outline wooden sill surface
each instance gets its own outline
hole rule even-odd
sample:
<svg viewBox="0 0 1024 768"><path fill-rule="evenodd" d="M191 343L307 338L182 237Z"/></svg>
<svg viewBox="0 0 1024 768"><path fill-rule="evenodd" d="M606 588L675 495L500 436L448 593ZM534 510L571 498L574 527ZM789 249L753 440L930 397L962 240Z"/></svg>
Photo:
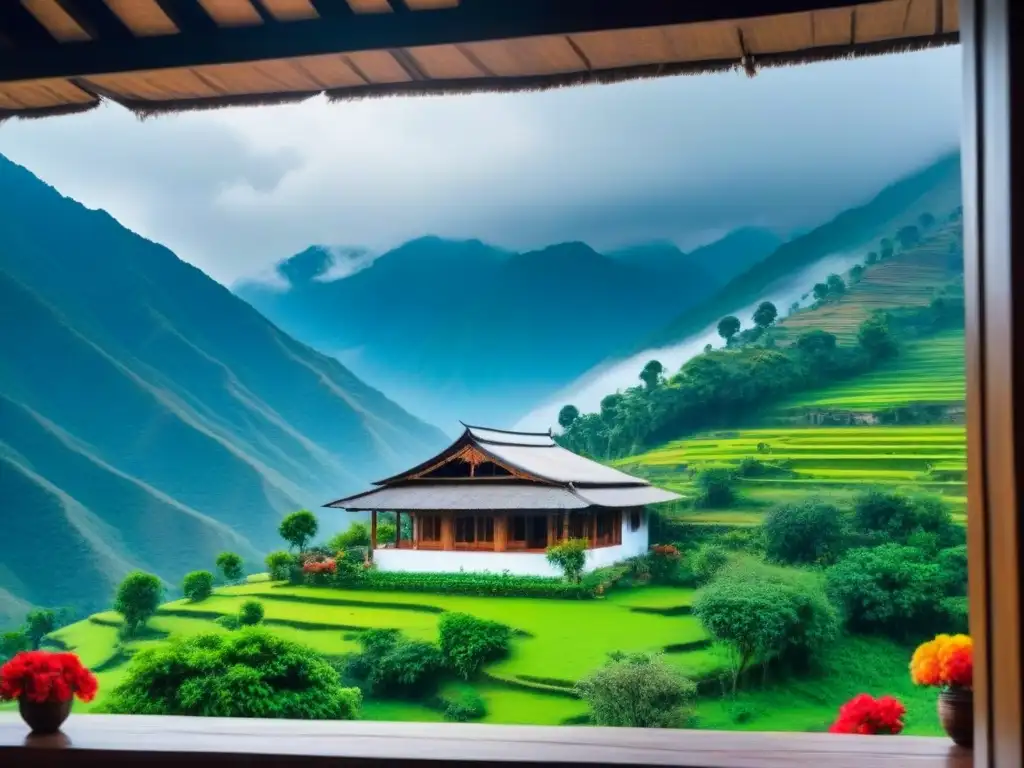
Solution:
<svg viewBox="0 0 1024 768"><path fill-rule="evenodd" d="M193 766L265 762L281 765L396 763L483 764L537 762L548 764L678 766L689 768L925 768L970 768L971 752L956 747L945 739L877 736L842 736L826 734L753 733L577 727L542 727L346 721L333 722L96 715L72 715L59 735L31 737L18 714L0 714L0 766L35 765L187 764Z"/></svg>

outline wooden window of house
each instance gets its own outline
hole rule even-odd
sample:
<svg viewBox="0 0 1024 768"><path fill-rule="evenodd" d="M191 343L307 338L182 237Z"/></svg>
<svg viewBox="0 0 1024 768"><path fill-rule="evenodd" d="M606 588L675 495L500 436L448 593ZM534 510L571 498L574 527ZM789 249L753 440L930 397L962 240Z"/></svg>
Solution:
<svg viewBox="0 0 1024 768"><path fill-rule="evenodd" d="M577 539L589 537L588 519L587 515L578 514L570 517L569 530L569 538Z"/></svg>
<svg viewBox="0 0 1024 768"><path fill-rule="evenodd" d="M492 543L494 540L494 519L491 517L478 517L476 520L476 529L477 539L479 542Z"/></svg>
<svg viewBox="0 0 1024 768"><path fill-rule="evenodd" d="M638 510L631 510L629 519L631 532L636 532L640 529L642 521L641 512Z"/></svg>
<svg viewBox="0 0 1024 768"><path fill-rule="evenodd" d="M472 543L476 541L476 518L472 516L459 516L455 518L455 539L456 543Z"/></svg>
<svg viewBox="0 0 1024 768"><path fill-rule="evenodd" d="M514 516L510 518L509 533L509 540L517 542L525 542L527 535L527 522L525 516Z"/></svg>
<svg viewBox="0 0 1024 768"><path fill-rule="evenodd" d="M437 516L425 516L419 519L420 531L420 542L440 543L441 539L441 519Z"/></svg>

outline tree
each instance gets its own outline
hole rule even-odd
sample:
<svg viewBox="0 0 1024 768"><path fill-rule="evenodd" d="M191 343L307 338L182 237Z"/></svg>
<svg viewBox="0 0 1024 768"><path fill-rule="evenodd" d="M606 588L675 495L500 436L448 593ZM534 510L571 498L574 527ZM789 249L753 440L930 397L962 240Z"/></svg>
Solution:
<svg viewBox="0 0 1024 768"><path fill-rule="evenodd" d="M344 673L346 678L358 681L363 689L376 696L404 696L421 695L436 686L437 680L444 667L442 654L437 646L427 642L404 639L397 629L372 629L359 633L358 640L363 652L348 659Z"/></svg>
<svg viewBox="0 0 1024 768"><path fill-rule="evenodd" d="M872 251L867 254L865 263L869 265L875 264L879 259L878 252Z"/></svg>
<svg viewBox="0 0 1024 768"><path fill-rule="evenodd" d="M445 612L441 616L438 624L440 649L448 668L467 680L477 673L484 663L503 657L509 652L512 633L511 628L503 624L478 618L470 614Z"/></svg>
<svg viewBox="0 0 1024 768"><path fill-rule="evenodd" d="M787 565L825 565L833 563L843 551L847 537L846 525L841 511L835 505L814 499L806 501L779 505L769 511L762 522L761 529L766 555L770 560Z"/></svg>
<svg viewBox="0 0 1024 768"><path fill-rule="evenodd" d="M41 642L44 637L57 629L57 615L53 610L42 608L37 608L29 611L26 617L25 628L25 633L29 640L32 650L40 649Z"/></svg>
<svg viewBox="0 0 1024 768"><path fill-rule="evenodd" d="M327 549L334 553L342 552L353 548L370 546L371 540L370 527L364 522L352 522L347 530L338 533L329 539L326 545ZM394 540L394 526L391 526L391 534L390 538L382 534L380 524L378 524L378 541Z"/></svg>
<svg viewBox="0 0 1024 768"><path fill-rule="evenodd" d="M623 400L623 395L620 393L612 393L604 397L600 402L600 415L602 420L607 424L613 424L619 407Z"/></svg>
<svg viewBox="0 0 1024 768"><path fill-rule="evenodd" d="M292 567L296 565L295 556L289 552L281 551L276 551L266 555L265 562L272 580L285 580L289 579Z"/></svg>
<svg viewBox="0 0 1024 768"><path fill-rule="evenodd" d="M213 591L213 587L214 577L212 573L204 570L190 572L184 578L182 588L184 596L192 602L199 602L209 597Z"/></svg>
<svg viewBox="0 0 1024 768"><path fill-rule="evenodd" d="M852 549L826 572L828 595L843 608L848 625L852 631L877 632L902 640L940 630L946 615L941 605L945 596L943 576L938 564L928 561L920 549L887 542L878 546Z"/></svg>
<svg viewBox="0 0 1024 768"><path fill-rule="evenodd" d="M858 282L861 278L863 274L864 270L864 265L856 264L851 268L849 273L851 282Z"/></svg>
<svg viewBox="0 0 1024 768"><path fill-rule="evenodd" d="M114 610L122 614L124 618L124 628L127 636L134 636L137 632L156 611L162 599L163 589L158 576L140 571L135 571L128 574L119 586L114 603Z"/></svg>
<svg viewBox="0 0 1024 768"><path fill-rule="evenodd" d="M814 298L818 301L824 301L828 296L829 291L828 286L826 283L819 282L814 285L812 291Z"/></svg>
<svg viewBox="0 0 1024 768"><path fill-rule="evenodd" d="M694 505L703 508L713 508L728 507L735 499L735 477L732 471L724 467L709 467L697 471L694 476L694 485L698 491L694 501Z"/></svg>
<svg viewBox="0 0 1024 768"><path fill-rule="evenodd" d="M592 721L598 726L661 728L679 727L685 724L697 692L696 685L676 668L669 665L658 655L612 653L605 664L577 683L575 692L590 705Z"/></svg>
<svg viewBox="0 0 1024 768"><path fill-rule="evenodd" d="M564 429L569 429L576 421L580 417L580 412L576 406L570 404L562 407L558 415L558 424Z"/></svg>
<svg viewBox="0 0 1024 768"><path fill-rule="evenodd" d="M587 539L569 539L563 542L548 547L546 551L546 558L549 563L560 569L567 580L574 583L579 583L585 566L588 543Z"/></svg>
<svg viewBox="0 0 1024 768"><path fill-rule="evenodd" d="M307 545L315 536L318 530L318 522L315 516L309 510L300 510L287 515L282 521L279 528L279 534L290 546L297 549L300 553L304 551Z"/></svg>
<svg viewBox="0 0 1024 768"><path fill-rule="evenodd" d="M962 530L953 520L949 507L938 497L922 495L911 495L878 489L869 489L854 497L853 514L854 524L861 533L870 535L880 543L908 544L915 535L926 534L934 538L933 549L943 549L960 544L963 536Z"/></svg>
<svg viewBox="0 0 1024 768"><path fill-rule="evenodd" d="M898 349L897 343L890 331L885 317L881 315L875 315L862 322L858 329L858 343L871 357L879 360L891 357L897 353Z"/></svg>
<svg viewBox="0 0 1024 768"><path fill-rule="evenodd" d="M697 583L701 585L708 583L729 563L729 552L721 545L709 542L705 542L699 546L697 550L690 557L689 566Z"/></svg>
<svg viewBox="0 0 1024 768"><path fill-rule="evenodd" d="M908 225L901 228L897 233L897 239L904 250L909 249L917 245L920 241L920 231L916 225Z"/></svg>
<svg viewBox="0 0 1024 768"><path fill-rule="evenodd" d="M24 629L18 629L0 633L0 661L6 661L22 651L26 651L31 649L32 644Z"/></svg>
<svg viewBox="0 0 1024 768"><path fill-rule="evenodd" d="M845 293L846 289L846 285L842 278L837 274L830 274L827 278L826 283L829 296L838 297Z"/></svg>
<svg viewBox="0 0 1024 768"><path fill-rule="evenodd" d="M704 346L703 351L706 354L710 353L714 347L709 343Z"/></svg>
<svg viewBox="0 0 1024 768"><path fill-rule="evenodd" d="M717 326L718 335L724 339L728 344L740 329L741 325L739 319L732 315L721 318Z"/></svg>
<svg viewBox="0 0 1024 768"><path fill-rule="evenodd" d="M919 215L918 220L921 229L924 230L930 229L934 225L936 220L934 215L929 212L924 212Z"/></svg>
<svg viewBox="0 0 1024 768"><path fill-rule="evenodd" d="M123 683L114 689L106 705L108 711L119 714L175 715L213 717L274 718L329 720L352 719L357 716L361 698L359 689L343 687L338 673L326 659L307 647L275 636L261 628L249 627L227 634L200 634L185 638L172 637L166 644L139 652L132 660Z"/></svg>
<svg viewBox="0 0 1024 768"><path fill-rule="evenodd" d="M766 329L774 323L778 315L777 309L773 303L769 301L764 301L759 304L752 317L753 321L758 328Z"/></svg>
<svg viewBox="0 0 1024 768"><path fill-rule="evenodd" d="M648 391L655 389L660 384L662 375L664 371L664 367L658 360L650 360L644 367L639 376Z"/></svg>
<svg viewBox="0 0 1024 768"><path fill-rule="evenodd" d="M252 599L244 601L239 610L238 621L241 626L253 626L261 623L264 617L264 608L262 604L259 600Z"/></svg>
<svg viewBox="0 0 1024 768"><path fill-rule="evenodd" d="M224 551L220 553L216 559L216 565L227 581L237 581L241 579L243 575L243 562L241 557L236 553Z"/></svg>

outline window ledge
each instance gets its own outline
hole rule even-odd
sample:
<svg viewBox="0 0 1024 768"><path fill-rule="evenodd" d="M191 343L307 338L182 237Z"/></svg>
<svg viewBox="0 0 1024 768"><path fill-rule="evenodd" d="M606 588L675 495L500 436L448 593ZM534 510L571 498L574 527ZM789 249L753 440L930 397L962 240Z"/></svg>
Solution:
<svg viewBox="0 0 1024 768"><path fill-rule="evenodd" d="M780 768L787 766L814 768L970 768L972 753L954 746L946 739L792 733L754 733L573 727L539 727L345 721L331 722L105 715L71 716L60 735L31 736L17 714L0 714L0 761L4 766L53 764L57 749L61 766L106 763L166 762L168 755L195 754L197 764L248 762L254 757L273 757L273 765L311 765L328 761L335 766L346 759L353 765L376 761L394 763L438 762L486 765L498 763L540 762L549 764L678 766L688 768Z"/></svg>

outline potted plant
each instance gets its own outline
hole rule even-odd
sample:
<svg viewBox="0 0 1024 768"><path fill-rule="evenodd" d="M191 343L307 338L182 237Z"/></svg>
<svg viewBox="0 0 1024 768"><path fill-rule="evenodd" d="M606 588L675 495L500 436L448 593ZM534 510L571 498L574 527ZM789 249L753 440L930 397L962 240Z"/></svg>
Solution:
<svg viewBox="0 0 1024 768"><path fill-rule="evenodd" d="M35 733L56 733L68 716L75 696L85 702L93 700L98 687L95 676L83 666L76 654L41 651L20 652L0 668L0 701L18 701L21 716Z"/></svg>
<svg viewBox="0 0 1024 768"><path fill-rule="evenodd" d="M937 707L940 721L947 734L958 745L968 747L973 746L973 650L971 638L966 635L939 635L934 640L924 643L917 648L911 660L910 669L913 682L918 685L935 686L940 688Z"/></svg>
<svg viewBox="0 0 1024 768"><path fill-rule="evenodd" d="M829 732L839 734L884 735L897 735L903 730L904 724L905 706L897 699L890 696L882 696L876 699L868 694L862 693L853 698L840 707L836 721L829 727Z"/></svg>

